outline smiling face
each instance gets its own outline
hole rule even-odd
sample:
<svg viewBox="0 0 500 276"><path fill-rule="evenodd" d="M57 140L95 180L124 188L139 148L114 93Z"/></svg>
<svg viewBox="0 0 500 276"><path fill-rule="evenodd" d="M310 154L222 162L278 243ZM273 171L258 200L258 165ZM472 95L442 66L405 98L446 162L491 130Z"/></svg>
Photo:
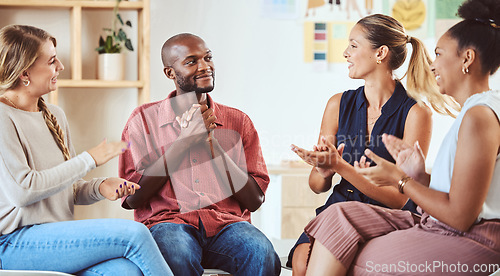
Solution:
<svg viewBox="0 0 500 276"><path fill-rule="evenodd" d="M453 93L458 90L458 88L462 86L463 76L462 70L463 66L463 60L460 55L457 41L447 34L444 34L438 41L435 49L436 57L435 61L432 63L431 68L434 74L441 93L453 96Z"/></svg>
<svg viewBox="0 0 500 276"><path fill-rule="evenodd" d="M204 93L211 92L214 88L215 77L214 66L212 58L212 53L203 40L195 36L189 36L177 41L171 48L169 55L169 65L165 69L165 73L167 76L175 81L177 92L181 94L189 92Z"/></svg>
<svg viewBox="0 0 500 276"><path fill-rule="evenodd" d="M377 50L373 48L369 40L365 36L365 31L361 25L356 24L351 31L349 37L349 44L344 52L344 56L349 64L348 66L349 72L349 77L353 79L365 79L367 75L373 71L377 65L376 62L376 58Z"/></svg>
<svg viewBox="0 0 500 276"><path fill-rule="evenodd" d="M57 79L59 72L65 68L57 57L55 46L51 40L48 40L41 45L39 55L35 62L23 73L22 80L30 80L30 86L29 84L30 91L38 94L35 96L41 96L57 89Z"/></svg>

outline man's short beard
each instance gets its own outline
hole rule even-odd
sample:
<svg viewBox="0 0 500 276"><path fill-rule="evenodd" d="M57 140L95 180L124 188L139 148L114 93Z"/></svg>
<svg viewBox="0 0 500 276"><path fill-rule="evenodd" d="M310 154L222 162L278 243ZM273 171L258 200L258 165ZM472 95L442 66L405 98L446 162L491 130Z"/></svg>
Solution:
<svg viewBox="0 0 500 276"><path fill-rule="evenodd" d="M214 87L214 85L213 85L209 87L206 87L202 88L196 87L194 91L197 93L208 93L212 91L213 91Z"/></svg>
<svg viewBox="0 0 500 276"><path fill-rule="evenodd" d="M191 85L187 84L187 82L185 78L181 76L177 76L177 83L182 90L186 92L206 93L212 92L214 88L215 78L214 73L212 76L213 80L212 85L207 87L198 87L195 82Z"/></svg>

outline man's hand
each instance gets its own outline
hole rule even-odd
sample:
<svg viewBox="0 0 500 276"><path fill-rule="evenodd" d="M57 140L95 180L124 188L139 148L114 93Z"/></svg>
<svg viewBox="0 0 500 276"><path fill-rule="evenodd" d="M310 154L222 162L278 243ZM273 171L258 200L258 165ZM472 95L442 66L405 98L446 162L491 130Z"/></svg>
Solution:
<svg viewBox="0 0 500 276"><path fill-rule="evenodd" d="M181 132L178 138L184 140L188 146L195 144L208 139L208 135L212 130L216 128L215 120L216 118L213 113L213 109L207 107L207 105L193 104L193 106L187 111L182 114L182 116L177 116L176 119L181 127Z"/></svg>

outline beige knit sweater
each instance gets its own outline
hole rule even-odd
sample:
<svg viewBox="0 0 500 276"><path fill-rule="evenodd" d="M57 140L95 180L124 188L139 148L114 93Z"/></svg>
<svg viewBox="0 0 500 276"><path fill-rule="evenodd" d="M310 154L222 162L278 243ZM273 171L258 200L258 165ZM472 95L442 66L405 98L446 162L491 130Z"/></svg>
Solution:
<svg viewBox="0 0 500 276"><path fill-rule="evenodd" d="M104 198L99 192L99 185L104 179L100 178L87 181L80 179L96 166L92 157L86 151L76 156L70 138L68 123L64 113L59 107L49 104L48 108L56 117L65 135L66 142L73 158L65 162L63 155L46 125L41 112L28 112L0 103L0 234L8 234L21 227L28 225L69 220L73 219L74 204L91 204Z"/></svg>

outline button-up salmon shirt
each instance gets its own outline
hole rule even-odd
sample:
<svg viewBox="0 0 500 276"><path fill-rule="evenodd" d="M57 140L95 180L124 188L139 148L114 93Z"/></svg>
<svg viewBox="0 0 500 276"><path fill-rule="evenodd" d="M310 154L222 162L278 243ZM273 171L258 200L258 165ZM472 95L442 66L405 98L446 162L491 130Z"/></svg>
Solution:
<svg viewBox="0 0 500 276"><path fill-rule="evenodd" d="M192 225L198 229L200 218L208 236L214 236L227 225L235 222L244 221L250 222L250 211L241 207L239 203L232 195L232 191L237 191L242 188L245 183L233 183L234 189L229 189L227 176L219 174L213 167L215 162L222 164L221 156L213 159L205 141L190 147L182 159L178 168L170 168L164 154L178 137L181 129L171 104L177 99L175 90L165 100L145 104L135 109L129 119L122 134L122 139L131 143L130 149L121 155L119 159L119 176L137 184L147 168L155 162L165 162L169 176L165 185L145 204L134 210L134 219L144 224L149 228L159 223L166 222ZM263 193L267 190L269 178L266 166L262 154L258 135L249 117L240 110L216 103L207 95L208 106L212 108L216 117L214 135L221 146L234 163L256 181ZM193 97L194 93L188 93L192 95L180 95Z"/></svg>

